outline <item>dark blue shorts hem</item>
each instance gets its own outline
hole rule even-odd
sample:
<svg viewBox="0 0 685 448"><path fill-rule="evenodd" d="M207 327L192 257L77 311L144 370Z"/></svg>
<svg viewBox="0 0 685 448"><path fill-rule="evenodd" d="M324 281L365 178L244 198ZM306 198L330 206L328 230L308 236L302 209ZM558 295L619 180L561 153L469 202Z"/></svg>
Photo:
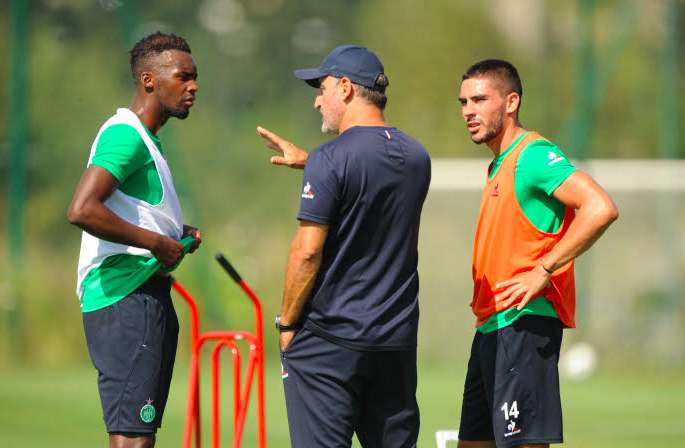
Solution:
<svg viewBox="0 0 685 448"><path fill-rule="evenodd" d="M134 427L112 428L114 429L107 428L107 433L112 434L122 433L127 434L143 434L141 435L156 434L159 427L155 426L150 428Z"/></svg>
<svg viewBox="0 0 685 448"><path fill-rule="evenodd" d="M540 444L563 444L563 438L550 438L546 439L542 438L529 438L531 439L513 440L502 443L497 443L497 448L513 448L517 447L521 445Z"/></svg>

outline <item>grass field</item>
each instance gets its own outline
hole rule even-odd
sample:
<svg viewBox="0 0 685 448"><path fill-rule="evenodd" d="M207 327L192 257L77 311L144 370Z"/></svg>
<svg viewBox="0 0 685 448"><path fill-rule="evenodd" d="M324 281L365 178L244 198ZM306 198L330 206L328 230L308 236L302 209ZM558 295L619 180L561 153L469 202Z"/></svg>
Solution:
<svg viewBox="0 0 685 448"><path fill-rule="evenodd" d="M682 446L685 435L685 428L679 412L685 400L685 382L683 372L673 372L649 375L633 373L629 370L599 371L595 376L581 382L566 382L562 384L566 446L574 448L650 448ZM95 382L95 372L86 366L71 370L29 370L0 372L0 448L79 447L106 446ZM422 414L422 425L419 447L434 447L435 430L458 427L460 395L464 371L443 366L422 367L418 396ZM274 364L267 367L267 420L268 446L282 448L290 446L279 372ZM186 367L180 364L172 388L172 393L158 441L158 447L178 447L181 441L185 396ZM250 419L243 447L255 447L254 418ZM205 446L210 446L209 433L204 431ZM206 419L210 411L205 407L203 411ZM229 436L230 427L226 427L224 435ZM223 415L230 418L228 408Z"/></svg>

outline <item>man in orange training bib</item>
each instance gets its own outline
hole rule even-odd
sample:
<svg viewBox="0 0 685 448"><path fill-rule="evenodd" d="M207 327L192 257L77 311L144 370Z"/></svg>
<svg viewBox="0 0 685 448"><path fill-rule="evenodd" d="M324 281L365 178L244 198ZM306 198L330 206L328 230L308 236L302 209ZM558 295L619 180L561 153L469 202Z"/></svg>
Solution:
<svg viewBox="0 0 685 448"><path fill-rule="evenodd" d="M522 86L517 70L507 61L485 60L472 65L463 76L459 97L463 117L473 142L487 145L495 157L488 170L475 236L472 268L474 288L471 306L476 317L477 330L473 342L465 383L459 437L459 448L512 447L547 447L550 443L563 443L561 406L559 390L558 362L563 328L575 328L574 259L591 247L618 216L618 211L608 194L588 175L577 170L558 147L535 132L525 129L517 118L522 96Z"/></svg>

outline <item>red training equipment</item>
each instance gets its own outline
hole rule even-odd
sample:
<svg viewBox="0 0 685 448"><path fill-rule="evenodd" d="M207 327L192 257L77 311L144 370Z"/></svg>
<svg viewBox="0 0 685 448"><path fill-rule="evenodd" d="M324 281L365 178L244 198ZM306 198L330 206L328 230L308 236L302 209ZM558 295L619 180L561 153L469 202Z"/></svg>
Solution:
<svg viewBox="0 0 685 448"><path fill-rule="evenodd" d="M201 448L201 431L199 381L199 360L202 347L209 341L216 341L212 355L212 422L213 448L220 448L219 365L221 349L227 348L231 350L233 365L233 435L232 448L240 448L254 376L257 375L257 448L265 448L264 371L263 323L261 302L257 296L227 260L220 254L215 258L249 298L254 306L255 334L244 331L209 331L199 335L199 315L196 301L180 283L174 279L172 286L189 305L191 323L191 359L183 443L183 448L191 448L193 431L195 435L195 448ZM246 340L249 345L249 352L244 383L241 390L241 357L236 341Z"/></svg>

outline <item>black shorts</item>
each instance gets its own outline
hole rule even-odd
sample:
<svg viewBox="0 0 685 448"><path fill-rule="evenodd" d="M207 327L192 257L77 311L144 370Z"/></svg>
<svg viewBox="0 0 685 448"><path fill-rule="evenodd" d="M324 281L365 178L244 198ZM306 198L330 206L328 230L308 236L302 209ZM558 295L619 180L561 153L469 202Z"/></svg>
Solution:
<svg viewBox="0 0 685 448"><path fill-rule="evenodd" d="M563 328L559 319L540 316L523 316L509 326L487 334L475 333L464 389L459 438L465 441L496 441L497 447L511 447L523 444L563 443L562 417L559 384L558 363Z"/></svg>
<svg viewBox="0 0 685 448"><path fill-rule="evenodd" d="M169 391L178 340L178 321L170 296L171 278L153 275L149 280L125 298L105 308L83 314L84 329L90 357L98 373L99 390L106 428L108 433L154 433L160 426Z"/></svg>
<svg viewBox="0 0 685 448"><path fill-rule="evenodd" d="M341 346L317 335L305 328L297 333L285 352L281 354L282 371L291 441L293 448L350 448L354 432L364 448L415 448L419 430L419 411L415 396L417 380L416 371L416 351L360 351Z"/></svg>

